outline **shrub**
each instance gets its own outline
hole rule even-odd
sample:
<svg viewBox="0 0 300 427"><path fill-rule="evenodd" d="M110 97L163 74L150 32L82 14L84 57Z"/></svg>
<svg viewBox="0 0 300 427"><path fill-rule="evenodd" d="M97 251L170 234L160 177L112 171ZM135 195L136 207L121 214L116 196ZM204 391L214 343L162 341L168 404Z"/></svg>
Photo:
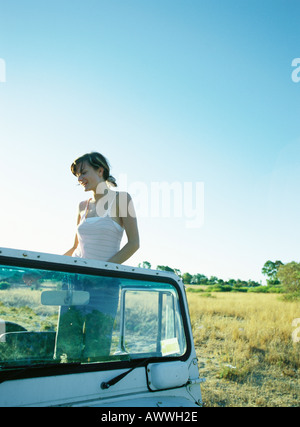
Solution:
<svg viewBox="0 0 300 427"><path fill-rule="evenodd" d="M279 298L283 301L292 302L296 302L300 301L300 292L296 292L294 293L288 293L280 296Z"/></svg>
<svg viewBox="0 0 300 427"><path fill-rule="evenodd" d="M269 289L269 293L279 293L277 294L281 293L279 294L285 293L285 291L283 287L281 286L269 286L268 289Z"/></svg>
<svg viewBox="0 0 300 427"><path fill-rule="evenodd" d="M239 287L237 288L235 287L234 286L232 290L235 292L248 292L249 288L247 287Z"/></svg>
<svg viewBox="0 0 300 427"><path fill-rule="evenodd" d="M268 286L260 286L258 287L252 288L247 292L258 293L269 293L269 289Z"/></svg>
<svg viewBox="0 0 300 427"><path fill-rule="evenodd" d="M231 292L233 290L232 286L228 285L226 285L216 284L218 285L210 286L208 289L209 292Z"/></svg>
<svg viewBox="0 0 300 427"><path fill-rule="evenodd" d="M201 288L195 288L189 287L185 290L188 292L197 293L201 293L205 291Z"/></svg>

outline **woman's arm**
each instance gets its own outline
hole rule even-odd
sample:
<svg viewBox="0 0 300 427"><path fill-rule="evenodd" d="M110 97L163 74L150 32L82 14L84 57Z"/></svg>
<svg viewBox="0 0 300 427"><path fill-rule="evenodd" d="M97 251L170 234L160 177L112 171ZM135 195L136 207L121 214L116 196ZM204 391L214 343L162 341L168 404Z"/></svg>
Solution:
<svg viewBox="0 0 300 427"><path fill-rule="evenodd" d="M76 233L75 237L73 247L70 249L65 253L63 254L66 256L72 256L73 252L74 252L78 245L78 238ZM79 223L81 218L80 213L80 207L79 205L79 210L77 218L77 226Z"/></svg>
<svg viewBox="0 0 300 427"><path fill-rule="evenodd" d="M76 245L76 239L77 235L75 238L74 246L65 253L63 254L66 256L72 256L73 253L77 247L78 243L78 241Z"/></svg>
<svg viewBox="0 0 300 427"><path fill-rule="evenodd" d="M126 245L116 254L111 258L107 261L114 263L121 264L127 260L138 250L140 246L139 237L136 214L134 208L132 200L129 194L125 193L122 193L119 203L119 217L122 221L127 237L128 241Z"/></svg>

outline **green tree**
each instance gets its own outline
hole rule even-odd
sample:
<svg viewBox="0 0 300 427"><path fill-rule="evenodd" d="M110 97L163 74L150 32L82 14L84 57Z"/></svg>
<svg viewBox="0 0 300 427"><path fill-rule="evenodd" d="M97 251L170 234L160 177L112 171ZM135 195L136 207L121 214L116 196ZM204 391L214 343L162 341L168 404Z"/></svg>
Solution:
<svg viewBox="0 0 300 427"><path fill-rule="evenodd" d="M259 287L261 284L257 282L250 280L249 280L247 284L248 287Z"/></svg>
<svg viewBox="0 0 300 427"><path fill-rule="evenodd" d="M151 263L147 261L143 261L143 263L139 263L138 266L140 268L151 269Z"/></svg>
<svg viewBox="0 0 300 427"><path fill-rule="evenodd" d="M292 262L289 263L285 265L280 265L277 275L285 290L289 293L299 293L300 295L300 263Z"/></svg>
<svg viewBox="0 0 300 427"><path fill-rule="evenodd" d="M193 276L189 273L187 273L189 272L185 273L182 275L182 279L185 284L190 284L192 280Z"/></svg>
<svg viewBox="0 0 300 427"><path fill-rule="evenodd" d="M218 278L215 276L211 276L209 280L209 284L212 285L217 284L218 282Z"/></svg>
<svg viewBox="0 0 300 427"><path fill-rule="evenodd" d="M283 264L282 262L278 260L274 262L268 260L264 265L262 269L262 274L266 275L270 279L267 279L267 284L271 286L272 285L280 284L280 282L277 275L279 268L284 265Z"/></svg>
<svg viewBox="0 0 300 427"><path fill-rule="evenodd" d="M193 275L191 283L196 285L200 285L200 284L204 285L207 284L208 280L208 279L205 275L201 274L198 273L198 274Z"/></svg>
<svg viewBox="0 0 300 427"><path fill-rule="evenodd" d="M174 269L167 266L159 265L158 265L156 269L158 270L165 271L174 272Z"/></svg>
<svg viewBox="0 0 300 427"><path fill-rule="evenodd" d="M238 279L237 279L234 284L233 286L237 289L239 289L243 287L244 285L245 287L245 284L242 280Z"/></svg>

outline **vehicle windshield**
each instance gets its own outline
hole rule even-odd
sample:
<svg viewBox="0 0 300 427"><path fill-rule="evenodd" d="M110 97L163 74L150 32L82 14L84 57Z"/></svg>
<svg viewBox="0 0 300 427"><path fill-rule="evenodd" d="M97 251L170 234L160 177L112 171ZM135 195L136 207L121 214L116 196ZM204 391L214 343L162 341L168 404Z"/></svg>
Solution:
<svg viewBox="0 0 300 427"><path fill-rule="evenodd" d="M168 283L154 282L128 278L103 276L0 265L0 369L5 370L22 366L29 367L53 364L68 364L72 363L87 364L118 361L152 357L179 357L185 354L187 345L180 308L179 296L175 285Z"/></svg>

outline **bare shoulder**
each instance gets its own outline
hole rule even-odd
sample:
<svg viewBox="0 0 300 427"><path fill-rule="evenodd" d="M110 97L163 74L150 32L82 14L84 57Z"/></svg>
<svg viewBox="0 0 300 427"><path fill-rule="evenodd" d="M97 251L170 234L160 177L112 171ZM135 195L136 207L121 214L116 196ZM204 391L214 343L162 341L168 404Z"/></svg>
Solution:
<svg viewBox="0 0 300 427"><path fill-rule="evenodd" d="M130 194L124 191L120 191L122 192L118 192L117 197L117 201L119 205L119 207L123 209L125 208L127 209L129 204L132 202L132 198L131 198Z"/></svg>
<svg viewBox="0 0 300 427"><path fill-rule="evenodd" d="M132 199L129 193L128 193L124 191L119 191L117 192L119 200L123 200L127 202L128 202Z"/></svg>
<svg viewBox="0 0 300 427"><path fill-rule="evenodd" d="M78 210L79 208L79 213L83 211L83 209L84 211L87 205L88 201L89 200L84 200L86 201L81 201L79 204Z"/></svg>
<svg viewBox="0 0 300 427"><path fill-rule="evenodd" d="M120 216L125 217L129 216L133 216L134 218L135 214L133 204L133 202L130 194L126 192L118 192L118 200L119 210Z"/></svg>

